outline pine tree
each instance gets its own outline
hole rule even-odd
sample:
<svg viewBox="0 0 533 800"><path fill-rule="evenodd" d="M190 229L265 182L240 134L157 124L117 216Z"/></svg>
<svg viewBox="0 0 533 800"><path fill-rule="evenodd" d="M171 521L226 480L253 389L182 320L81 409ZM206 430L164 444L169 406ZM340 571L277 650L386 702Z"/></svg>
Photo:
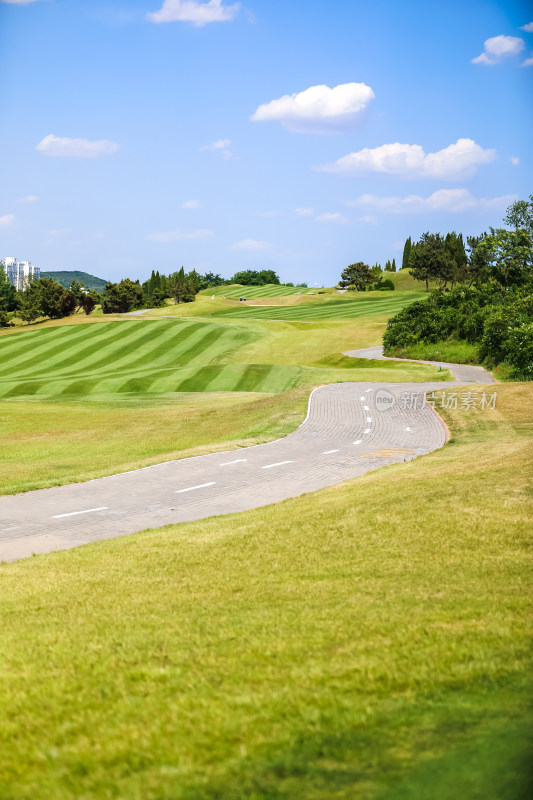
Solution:
<svg viewBox="0 0 533 800"><path fill-rule="evenodd" d="M396 258L393 258L391 266L391 270L392 272L396 272L397 270L395 259Z"/></svg>

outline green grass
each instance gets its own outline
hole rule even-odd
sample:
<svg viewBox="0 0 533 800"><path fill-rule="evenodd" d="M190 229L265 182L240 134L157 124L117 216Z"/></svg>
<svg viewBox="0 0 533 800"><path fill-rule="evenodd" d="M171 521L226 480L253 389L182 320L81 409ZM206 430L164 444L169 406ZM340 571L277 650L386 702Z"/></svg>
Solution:
<svg viewBox="0 0 533 800"><path fill-rule="evenodd" d="M315 320L347 320L368 317L379 317L386 318L393 315L406 305L422 298L420 293L411 292L407 293L385 293L362 293L354 297L352 293L342 296L334 295L316 296L315 302L308 302L300 304L276 307L272 306L238 306L214 311L212 315L217 318L230 317L261 319L310 321Z"/></svg>
<svg viewBox="0 0 533 800"><path fill-rule="evenodd" d="M531 468L531 385L499 385L496 412L449 411L446 416L454 438L445 448L408 464L396 465L347 483L263 509L167 528L0 566L0 709L0 797L10 800L119 800L254 800L331 800L336 797L370 800L477 800L521 800L527 798L527 749L531 730L531 499L527 481Z"/></svg>
<svg viewBox="0 0 533 800"><path fill-rule="evenodd" d="M310 388L318 384L346 380L406 380L446 379L447 375L419 365L342 358L341 351L378 342L382 328L371 321L343 323L252 322L129 318L124 320L42 326L24 331L14 331L0 337L0 493L12 493L94 478L163 461L222 449L246 446L285 436L303 420Z"/></svg>
<svg viewBox="0 0 533 800"><path fill-rule="evenodd" d="M478 346L465 341L451 340L434 343L421 343L405 348L400 348L400 352L393 350L387 351L387 355L409 359L416 359L464 364L480 364L479 357Z"/></svg>
<svg viewBox="0 0 533 800"><path fill-rule="evenodd" d="M262 286L248 286L234 285L213 287L202 291L200 295L213 296L217 297L224 296L229 299L238 300L242 297L252 299L259 298L282 297L294 295L304 295L311 291L317 291L300 287L289 287L271 284Z"/></svg>
<svg viewBox="0 0 533 800"><path fill-rule="evenodd" d="M318 368L314 352L309 349L307 365L243 361L237 353L246 347L269 336L269 330L256 326L205 320L150 320L138 319L83 325L48 327L0 338L0 398L31 397L96 398L109 395L185 392L253 391L278 393L302 385L311 385L326 380L354 379L370 380L381 375L395 375L396 380L408 380L411 376L428 374L425 367L372 364L355 360L345 363L353 374Z"/></svg>

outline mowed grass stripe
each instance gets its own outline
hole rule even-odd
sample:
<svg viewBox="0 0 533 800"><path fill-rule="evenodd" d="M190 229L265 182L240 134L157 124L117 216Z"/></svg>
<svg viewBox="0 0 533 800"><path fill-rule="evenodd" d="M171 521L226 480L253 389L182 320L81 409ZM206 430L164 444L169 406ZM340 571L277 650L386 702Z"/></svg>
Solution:
<svg viewBox="0 0 533 800"><path fill-rule="evenodd" d="M97 338L92 338L87 345L78 351L70 352L69 357L53 364L53 371L57 376L66 377L70 374L74 377L88 370L92 371L95 360L101 359L103 352L116 352L114 345L123 345L126 340L135 336L137 331L127 323L113 323L113 327Z"/></svg>
<svg viewBox="0 0 533 800"><path fill-rule="evenodd" d="M125 323L129 327L122 332L122 337L109 342L101 353L97 353L84 364L84 368L94 373L111 367L113 374L131 361L137 359L139 350L146 343L152 342L156 331L165 331L170 324L163 320L160 328L153 327L147 322L135 322Z"/></svg>
<svg viewBox="0 0 533 800"><path fill-rule="evenodd" d="M285 306L277 308L267 307L250 307L226 309L214 313L212 317L250 318L280 320L313 320L356 319L361 317L392 314L419 298L402 297L388 300L374 299L363 299L352 301L334 301L322 304L313 303L296 306Z"/></svg>
<svg viewBox="0 0 533 800"><path fill-rule="evenodd" d="M225 330L209 324L204 325L199 324L201 331L195 332L204 334L200 338L195 338L194 342L185 353L181 353L178 363L172 368L162 369L163 374L162 378L167 384L176 383L176 371L185 366L199 357L206 358L206 354L224 334ZM110 376L93 375L85 380L77 380L59 390L62 395L86 395L118 393L124 384L124 374L114 374ZM153 375L152 383L161 376ZM163 391L175 391L171 387ZM210 328L206 333L205 327Z"/></svg>
<svg viewBox="0 0 533 800"><path fill-rule="evenodd" d="M23 365L21 369L16 371L16 374L22 376L30 372L37 377L42 374L46 376L52 372L55 376L68 367L81 365L85 357L90 353L99 352L102 346L102 342L107 342L116 326L122 323L111 322L98 325L78 326L74 331L71 326L71 336L68 341L42 352L36 363ZM78 332L78 328L85 332L85 336Z"/></svg>
<svg viewBox="0 0 533 800"><path fill-rule="evenodd" d="M301 287L288 287L271 284L263 286L251 286L247 287L243 286L222 286L204 290L201 294L208 296L215 295L215 297L219 297L223 296L229 299L237 299L244 297L253 299L255 298L272 297L289 296L297 294L307 294L309 290Z"/></svg>
<svg viewBox="0 0 533 800"><path fill-rule="evenodd" d="M79 360L75 362L76 369L80 368L92 372L112 364L114 370L119 367L121 358L134 356L137 346L141 345L143 341L147 340L153 335L151 329L147 327L148 323L133 321L131 322L117 322L118 327L114 335L107 340L102 348L87 349Z"/></svg>
<svg viewBox="0 0 533 800"><path fill-rule="evenodd" d="M52 358L66 349L77 346L78 340L83 339L88 335L87 327L93 335L97 335L99 331L92 333L93 328L108 327L114 323L103 323L99 325L62 326L56 328L42 329L40 333L45 334L44 341L36 346L34 344L34 337L27 339L25 335L18 334L12 337L16 340L16 349L10 353L5 360L2 347L0 362L0 375L9 372L10 376L14 373L20 374L42 364L44 358ZM28 356L17 364L14 370L11 361L22 356ZM10 365L3 369L8 360Z"/></svg>

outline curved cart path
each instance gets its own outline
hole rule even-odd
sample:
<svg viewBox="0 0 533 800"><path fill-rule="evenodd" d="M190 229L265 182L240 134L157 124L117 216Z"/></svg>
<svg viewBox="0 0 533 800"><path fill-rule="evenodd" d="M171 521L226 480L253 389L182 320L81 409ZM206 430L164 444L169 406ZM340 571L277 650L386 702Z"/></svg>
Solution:
<svg viewBox="0 0 533 800"><path fill-rule="evenodd" d="M339 483L389 464L406 461L441 447L446 442L447 430L424 396L425 392L446 388L447 383L407 383L397 384L341 383L320 387L311 393L307 418L297 430L285 438L268 444L169 462L82 483L0 497L0 561L9 561L137 532L144 529L260 507ZM453 364L454 373L462 379L487 382L487 372L465 373ZM371 358L383 356L372 351ZM353 351L354 355L362 356L363 351Z"/></svg>

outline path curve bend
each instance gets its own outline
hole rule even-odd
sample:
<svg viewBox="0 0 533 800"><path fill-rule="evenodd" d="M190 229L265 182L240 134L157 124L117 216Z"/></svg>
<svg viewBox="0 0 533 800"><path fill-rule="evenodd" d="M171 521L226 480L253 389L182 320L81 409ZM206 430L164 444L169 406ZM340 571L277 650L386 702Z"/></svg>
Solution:
<svg viewBox="0 0 533 800"><path fill-rule="evenodd" d="M358 383L346 382L319 387L311 393L306 420L296 431L284 438L267 444L168 462L82 483L0 497L0 561L10 561L134 533L146 529L264 506L333 485L390 464L407 461L441 447L448 437L445 425L425 398L425 393L444 388L444 383ZM460 365L451 365L454 375L462 381L491 382L486 371L464 372ZM358 357L384 358L380 349L371 348L347 353Z"/></svg>

